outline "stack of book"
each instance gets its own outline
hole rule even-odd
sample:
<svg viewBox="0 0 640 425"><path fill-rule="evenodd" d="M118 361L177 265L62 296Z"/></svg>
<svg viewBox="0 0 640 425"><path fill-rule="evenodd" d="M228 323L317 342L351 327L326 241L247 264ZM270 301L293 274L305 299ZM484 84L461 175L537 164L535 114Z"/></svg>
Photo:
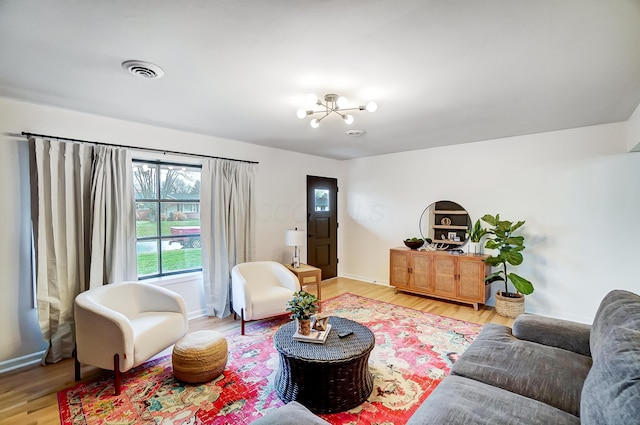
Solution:
<svg viewBox="0 0 640 425"><path fill-rule="evenodd" d="M331 324L328 324L325 330L321 331L316 330L312 328L309 335L302 335L296 331L293 336L293 339L298 341L305 342L317 343L321 344L325 342L328 336L331 329Z"/></svg>

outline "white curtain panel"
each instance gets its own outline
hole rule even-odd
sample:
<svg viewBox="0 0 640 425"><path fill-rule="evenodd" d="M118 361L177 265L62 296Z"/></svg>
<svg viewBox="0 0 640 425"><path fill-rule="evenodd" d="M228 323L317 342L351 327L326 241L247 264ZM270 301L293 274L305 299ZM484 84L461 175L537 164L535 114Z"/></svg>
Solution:
<svg viewBox="0 0 640 425"><path fill-rule="evenodd" d="M91 197L91 262L89 287L93 288L109 283L137 280L136 241L135 208L133 189L133 177L131 152L126 149L104 146L95 146L93 158Z"/></svg>
<svg viewBox="0 0 640 425"><path fill-rule="evenodd" d="M201 231L203 276L206 308L208 316L227 317L230 313L230 271L236 264L251 261L254 257L255 210L254 187L256 165L242 162L219 159L205 159L202 166L201 183Z"/></svg>
<svg viewBox="0 0 640 425"><path fill-rule="evenodd" d="M127 150L113 147L54 141L31 137L29 141L31 150L32 178L32 203L36 260L36 286L39 323L44 339L50 344L42 363L54 363L62 359L71 357L75 344L73 304L76 296L89 288L119 281L137 279L135 225L131 154Z"/></svg>
<svg viewBox="0 0 640 425"><path fill-rule="evenodd" d="M89 238L92 146L29 138L32 155L32 203L36 249L36 266L37 300L39 324L45 341L49 341L49 348L42 362L52 363L71 356L75 345L73 325L73 301L78 294L87 287L89 264L89 251L85 248Z"/></svg>

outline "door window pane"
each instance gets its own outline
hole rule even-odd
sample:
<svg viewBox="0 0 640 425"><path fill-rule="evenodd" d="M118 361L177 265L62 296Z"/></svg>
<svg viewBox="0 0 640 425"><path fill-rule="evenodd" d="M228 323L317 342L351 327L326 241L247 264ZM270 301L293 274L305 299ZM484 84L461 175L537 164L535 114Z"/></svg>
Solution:
<svg viewBox="0 0 640 425"><path fill-rule="evenodd" d="M329 204L329 190L325 189L314 189L315 205L315 211L330 211Z"/></svg>

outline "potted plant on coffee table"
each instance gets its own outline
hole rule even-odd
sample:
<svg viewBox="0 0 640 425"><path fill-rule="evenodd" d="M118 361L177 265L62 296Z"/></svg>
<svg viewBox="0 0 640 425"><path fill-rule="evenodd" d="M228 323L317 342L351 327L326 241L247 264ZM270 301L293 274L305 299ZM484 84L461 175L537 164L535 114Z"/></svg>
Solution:
<svg viewBox="0 0 640 425"><path fill-rule="evenodd" d="M515 223L505 220L501 220L498 213L494 216L486 214L481 219L492 227L487 228L487 233L493 236L485 242L485 248L497 250L498 253L485 259L486 263L500 269L485 278L485 282L492 283L498 281L504 282L504 291L496 292L496 312L500 315L513 318L520 314L524 313L524 295L530 295L534 290L532 283L528 280L512 272L508 272L507 265L516 266L520 265L523 261L522 251L525 249L523 236L514 236L514 233L524 225L525 221L519 221ZM509 280L517 292L510 292L508 284Z"/></svg>
<svg viewBox="0 0 640 425"><path fill-rule="evenodd" d="M287 302L287 311L291 312L291 316L297 320L298 332L303 335L309 335L311 328L311 318L318 308L317 301L318 301L316 296L302 290L295 293L292 299Z"/></svg>

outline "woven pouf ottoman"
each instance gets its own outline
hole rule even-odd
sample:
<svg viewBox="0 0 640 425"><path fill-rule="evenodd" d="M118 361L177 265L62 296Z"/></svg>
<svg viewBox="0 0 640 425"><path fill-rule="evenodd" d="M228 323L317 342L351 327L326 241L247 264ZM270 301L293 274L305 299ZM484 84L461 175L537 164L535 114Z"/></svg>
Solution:
<svg viewBox="0 0 640 425"><path fill-rule="evenodd" d="M186 383L200 383L207 382L217 377L223 372L227 362L228 356L228 349L227 342L223 335L215 331L207 330L202 330L187 334L174 345L172 357L173 373L175 378Z"/></svg>

